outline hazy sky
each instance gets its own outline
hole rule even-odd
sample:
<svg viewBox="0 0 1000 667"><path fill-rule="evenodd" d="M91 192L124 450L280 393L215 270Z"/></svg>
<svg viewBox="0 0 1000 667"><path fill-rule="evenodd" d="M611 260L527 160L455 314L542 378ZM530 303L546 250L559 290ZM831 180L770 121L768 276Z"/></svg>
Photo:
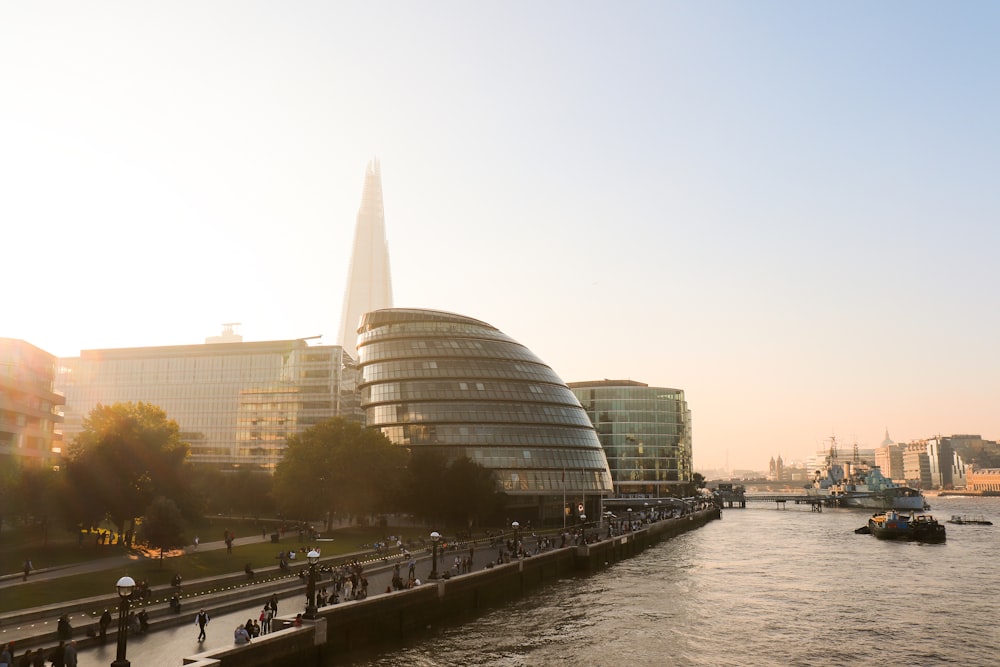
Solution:
<svg viewBox="0 0 1000 667"><path fill-rule="evenodd" d="M1000 77L1000 4L923 2L206 2L7 2L0 4L0 244L4 273L0 336L21 338L59 356L76 356L81 349L200 343L235 321L247 341L317 336L334 344L366 162L380 158L396 305L448 310L488 321L531 348L566 381L626 378L685 390L693 414L695 467L765 468L770 456L805 457L833 433L846 445L877 446L886 427L897 441L958 432L1000 439Z"/></svg>

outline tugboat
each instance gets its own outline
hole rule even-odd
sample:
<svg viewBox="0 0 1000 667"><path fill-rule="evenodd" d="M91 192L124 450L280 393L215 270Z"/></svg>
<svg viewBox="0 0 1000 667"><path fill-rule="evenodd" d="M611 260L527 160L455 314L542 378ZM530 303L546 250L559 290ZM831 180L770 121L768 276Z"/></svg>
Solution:
<svg viewBox="0 0 1000 667"><path fill-rule="evenodd" d="M869 518L867 525L868 532L877 538L938 543L946 541L946 533L945 526L929 515L905 515L893 510L884 513L876 514Z"/></svg>

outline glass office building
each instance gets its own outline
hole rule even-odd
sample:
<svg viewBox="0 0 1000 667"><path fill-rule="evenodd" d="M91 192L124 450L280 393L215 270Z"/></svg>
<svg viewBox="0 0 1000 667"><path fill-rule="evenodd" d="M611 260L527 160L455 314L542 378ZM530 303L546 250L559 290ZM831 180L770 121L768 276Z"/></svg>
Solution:
<svg viewBox="0 0 1000 667"><path fill-rule="evenodd" d="M605 380L568 384L590 417L605 451L611 471L616 497L658 497L674 495L677 485L692 481L691 416L682 390L649 386L641 382Z"/></svg>
<svg viewBox="0 0 1000 667"><path fill-rule="evenodd" d="M611 477L600 441L580 403L558 375L527 348L489 324L460 315L421 309L382 309L363 315L358 340L361 399L367 425L380 429L395 445L437 449L451 460L464 456L490 469L509 498L508 506L516 506L544 520L564 516L566 505L585 504L587 508L597 508L599 496L611 493Z"/></svg>
<svg viewBox="0 0 1000 667"><path fill-rule="evenodd" d="M65 438L68 443L81 431L83 420L97 404L140 401L158 405L179 425L182 439L190 444L190 462L228 470L246 469L271 472L284 454L287 438L321 421L338 416L361 420L354 363L339 346L311 346L303 339L261 342L221 342L212 344L82 351L81 357L60 359L56 385L66 396Z"/></svg>

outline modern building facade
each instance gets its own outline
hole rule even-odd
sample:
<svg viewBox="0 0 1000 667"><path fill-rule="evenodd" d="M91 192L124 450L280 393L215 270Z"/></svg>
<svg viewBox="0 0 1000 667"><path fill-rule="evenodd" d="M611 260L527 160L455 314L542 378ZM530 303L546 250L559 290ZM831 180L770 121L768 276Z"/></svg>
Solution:
<svg viewBox="0 0 1000 667"><path fill-rule="evenodd" d="M390 265L386 235L380 166L378 160L373 160L367 167L360 208L357 217L354 240L343 306L338 343L353 359L357 359L356 341L359 321L363 313L393 307Z"/></svg>
<svg viewBox="0 0 1000 667"><path fill-rule="evenodd" d="M691 416L683 390L650 386L644 383L626 380L604 380L569 383L569 387L580 401L596 430L608 460L616 497L663 497L677 495L680 485L692 482L692 431Z"/></svg>
<svg viewBox="0 0 1000 667"><path fill-rule="evenodd" d="M70 442L82 429L82 422L96 405L140 401L158 405L179 425L182 439L189 443L191 463L207 465L227 471L243 469L272 472L284 453L287 438L321 421L338 416L360 419L354 365L339 346L310 346L305 339L258 342L237 342L231 331L212 344L82 351L80 357L60 359L56 386L66 394L65 441Z"/></svg>
<svg viewBox="0 0 1000 667"><path fill-rule="evenodd" d="M434 449L450 460L466 457L490 470L508 497L508 509L523 518L535 517L543 521L563 520L570 506L575 517L579 504L596 517L601 497L613 491L608 463L594 428L574 394L550 367L524 346L485 322L446 312L415 309L383 309L363 315L358 340L361 401L368 427L380 429L394 444L412 449Z"/></svg>
<svg viewBox="0 0 1000 667"><path fill-rule="evenodd" d="M967 490L990 495L1000 495L1000 468L982 468L969 471L967 478Z"/></svg>
<svg viewBox="0 0 1000 667"><path fill-rule="evenodd" d="M56 357L20 339L0 338L0 456L15 458L24 464L48 466L57 465L60 457L62 437L59 427L63 420L61 407L64 403L63 397L54 390L55 368Z"/></svg>

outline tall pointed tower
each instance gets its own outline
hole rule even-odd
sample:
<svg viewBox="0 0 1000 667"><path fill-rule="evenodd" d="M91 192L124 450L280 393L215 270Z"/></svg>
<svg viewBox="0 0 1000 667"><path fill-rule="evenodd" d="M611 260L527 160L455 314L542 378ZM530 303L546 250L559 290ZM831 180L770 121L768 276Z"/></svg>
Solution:
<svg viewBox="0 0 1000 667"><path fill-rule="evenodd" d="M385 227L382 188L379 163L377 159L371 161L367 166L361 204L358 212L353 247L344 299L338 344L355 359L359 358L356 348L357 329L360 318L366 312L393 307L389 258Z"/></svg>

